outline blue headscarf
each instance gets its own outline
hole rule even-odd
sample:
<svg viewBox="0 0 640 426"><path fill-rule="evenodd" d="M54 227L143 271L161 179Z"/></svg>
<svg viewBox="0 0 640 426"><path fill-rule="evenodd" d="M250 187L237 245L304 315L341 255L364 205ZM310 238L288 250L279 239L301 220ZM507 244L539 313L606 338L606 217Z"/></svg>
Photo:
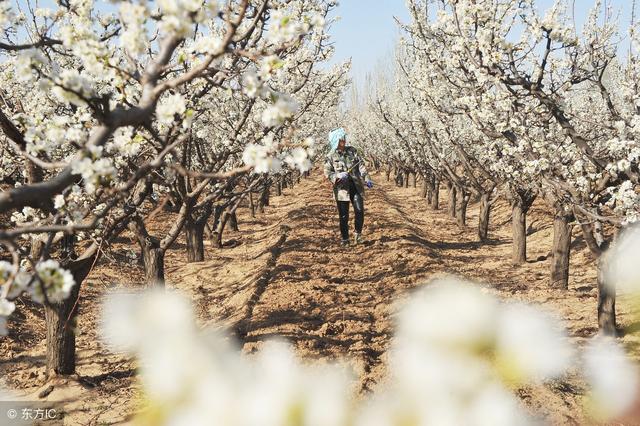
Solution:
<svg viewBox="0 0 640 426"><path fill-rule="evenodd" d="M340 140L346 137L346 132L343 128L339 128L334 130L329 133L329 143L331 147L331 151L335 151L337 148Z"/></svg>

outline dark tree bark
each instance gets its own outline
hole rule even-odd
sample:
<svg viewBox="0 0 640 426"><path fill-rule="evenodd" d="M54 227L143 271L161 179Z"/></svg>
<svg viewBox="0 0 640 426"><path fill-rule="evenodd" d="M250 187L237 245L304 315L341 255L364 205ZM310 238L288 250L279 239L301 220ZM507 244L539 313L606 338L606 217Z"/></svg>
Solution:
<svg viewBox="0 0 640 426"><path fill-rule="evenodd" d="M254 201L253 197L253 193L251 192L249 195L250 211L251 217L254 218L256 217L256 210Z"/></svg>
<svg viewBox="0 0 640 426"><path fill-rule="evenodd" d="M275 182L275 188L276 196L280 196L282 195L283 183L282 178L277 178Z"/></svg>
<svg viewBox="0 0 640 426"><path fill-rule="evenodd" d="M148 286L164 286L164 254L165 250L161 247L160 240L157 238L148 234L143 221L141 217L135 217L130 224L130 228L135 234L141 249L145 274L145 281Z"/></svg>
<svg viewBox="0 0 640 426"><path fill-rule="evenodd" d="M46 368L47 376L62 375L70 375L75 373L75 341L79 296L81 285L89 273L95 260L95 254L87 258L75 260L61 265L71 272L76 282L68 298L59 303L45 303L46 337L47 346L46 357Z"/></svg>
<svg viewBox="0 0 640 426"><path fill-rule="evenodd" d="M491 204L490 198L491 194L489 193L482 193L480 200L480 208L478 230L478 236L480 241L486 241L488 238L488 232L490 220Z"/></svg>
<svg viewBox="0 0 640 426"><path fill-rule="evenodd" d="M457 190L457 202L455 208L455 212L456 222L458 226L462 229L464 229L466 225L466 221L467 209L470 198L470 195L464 188L460 187Z"/></svg>
<svg viewBox="0 0 640 426"><path fill-rule="evenodd" d="M185 221L185 234L187 246L187 257L188 263L204 261L205 257L204 241L204 237L206 225L213 211L213 201L209 201L196 210L190 212Z"/></svg>
<svg viewBox="0 0 640 426"><path fill-rule="evenodd" d="M588 220L583 218L579 218L581 229L587 245L592 253L597 259L598 272L597 279L598 298L597 313L599 331L604 334L610 336L614 336L617 334L616 311L616 296L615 287L605 281L606 277L604 271L606 260L604 254L610 243L602 234L601 224L597 221L594 225Z"/></svg>
<svg viewBox="0 0 640 426"><path fill-rule="evenodd" d="M573 219L572 215L567 213L562 207L558 208L554 217L554 235L552 252L551 271L551 287L568 290L570 252L571 246L571 222Z"/></svg>
<svg viewBox="0 0 640 426"><path fill-rule="evenodd" d="M232 231L238 232L239 230L237 215L236 211L235 210L231 213L230 214L229 220L230 226Z"/></svg>
<svg viewBox="0 0 640 426"><path fill-rule="evenodd" d="M259 211L260 213L264 213L264 208L265 206L269 206L270 202L270 183L267 183L261 195L260 201L259 204Z"/></svg>
<svg viewBox="0 0 640 426"><path fill-rule="evenodd" d="M429 198L430 190L429 185L430 183L428 178L423 177L423 181L421 197L424 198L426 198L428 203L431 201L427 198Z"/></svg>
<svg viewBox="0 0 640 426"><path fill-rule="evenodd" d="M615 288L613 288L605 282L604 265L601 257L598 262L598 274L597 278L598 294L598 305L597 309L599 330L604 334L610 336L614 336L617 334L616 313L616 299Z"/></svg>
<svg viewBox="0 0 640 426"><path fill-rule="evenodd" d="M521 203L514 203L512 206L512 220L511 218L513 242L512 253L512 260L514 264L521 264L526 262L526 255L527 251L526 236L527 224L526 220L527 214Z"/></svg>
<svg viewBox="0 0 640 426"><path fill-rule="evenodd" d="M513 237L512 254L512 262L515 264L521 264L526 262L527 246L526 242L527 222L527 213L535 200L535 196L526 191L514 193L511 200L512 212L512 233Z"/></svg>
<svg viewBox="0 0 640 426"><path fill-rule="evenodd" d="M432 179L433 179L433 189L430 202L431 207L434 211L439 209L439 198L440 186L440 182L438 178L434 176Z"/></svg>
<svg viewBox="0 0 640 426"><path fill-rule="evenodd" d="M457 194L457 189L451 182L447 182L448 191L449 193L449 197L448 212L451 217L455 218L456 216Z"/></svg>
<svg viewBox="0 0 640 426"><path fill-rule="evenodd" d="M205 225L203 224L186 222L185 227L185 234L187 246L187 263L200 262L205 260L204 239L204 235Z"/></svg>

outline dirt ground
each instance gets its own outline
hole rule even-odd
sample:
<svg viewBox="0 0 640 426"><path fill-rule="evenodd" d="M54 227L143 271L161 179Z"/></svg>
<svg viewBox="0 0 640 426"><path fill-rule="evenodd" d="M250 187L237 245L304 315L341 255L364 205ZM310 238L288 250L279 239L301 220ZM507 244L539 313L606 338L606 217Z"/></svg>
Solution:
<svg viewBox="0 0 640 426"><path fill-rule="evenodd" d="M552 219L543 204L535 204L529 217L528 262L520 266L511 266L510 208L502 201L497 202L491 221L490 242L478 244L475 230L479 205L470 204L468 227L461 231L443 209L436 211L429 209L418 188L397 188L382 175L375 176L377 187L366 194L365 243L346 249L339 246L337 214L328 183L316 172L280 197L273 196L265 212L252 219L244 209L239 216L240 232L226 232L224 249L207 248L206 262L187 264L184 241L179 240L166 255L167 288L176 288L192 296L201 326L225 327L242 343L245 353L256 351L264 341L277 335L290 340L303 358L349 358L360 376L359 389L364 393L384 384L386 353L393 330L393 319L397 304L410 290L441 274L457 274L489 285L503 298L537 303L564 321L572 340L579 346L596 333L596 272L593 260L576 228L572 255L570 289L565 291L549 289L549 259L552 237ZM44 322L42 309L27 301L20 301L9 324L10 336L0 340L0 360L4 385L16 390L21 398L62 402L67 413L66 425L106 425L127 423L135 413L140 390L135 377L136 363L121 354L111 353L100 344L96 331L101 296L113 289L141 290L143 277L142 267L126 255L137 247L126 234L118 240L82 286L77 341L78 358L77 377L44 381ZM587 388L571 373L566 378L541 386L519 389L516 393L534 412L542 414L552 424L585 424L581 404ZM628 332L621 339L636 359L640 354L640 332ZM636 330L624 300L618 302L618 324ZM151 227L160 230L172 221L168 214L157 217ZM441 205L446 203L446 193L441 192Z"/></svg>

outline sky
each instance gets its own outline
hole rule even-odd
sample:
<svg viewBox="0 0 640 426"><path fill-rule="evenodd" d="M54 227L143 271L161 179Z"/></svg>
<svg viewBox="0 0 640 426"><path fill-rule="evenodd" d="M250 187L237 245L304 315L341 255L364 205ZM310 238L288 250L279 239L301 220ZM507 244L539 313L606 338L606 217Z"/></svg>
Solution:
<svg viewBox="0 0 640 426"><path fill-rule="evenodd" d="M352 67L351 76L357 84L362 84L367 73L372 73L381 62L389 61L393 56L393 47L399 36L399 31L394 16L402 22L409 22L409 14L405 5L405 0L341 0L335 14L341 17L340 21L332 25L330 32L334 41L335 54L330 63L337 63L352 58ZM619 11L621 24L626 28L630 20L632 0L602 0L613 7L614 11ZM576 20L579 27L583 23L590 9L594 5L594 0L575 0L575 12ZM536 0L541 12L553 6L554 0Z"/></svg>
<svg viewBox="0 0 640 426"><path fill-rule="evenodd" d="M334 41L335 53L331 63L337 63L352 58L352 78L362 83L367 72L372 72L375 68L377 63L392 56L395 43L399 35L399 31L394 16L402 22L409 22L409 15L405 5L405 0L341 0L335 14L341 17L341 20L333 24L330 31Z"/></svg>

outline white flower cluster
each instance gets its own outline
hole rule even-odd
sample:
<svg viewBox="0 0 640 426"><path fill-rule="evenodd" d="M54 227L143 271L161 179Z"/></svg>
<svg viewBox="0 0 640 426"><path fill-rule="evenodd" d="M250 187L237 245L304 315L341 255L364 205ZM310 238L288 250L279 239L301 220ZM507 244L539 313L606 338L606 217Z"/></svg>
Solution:
<svg viewBox="0 0 640 426"><path fill-rule="evenodd" d="M33 80L37 75L35 70L45 65L48 65L49 61L42 51L35 49L27 49L16 56L14 63L15 75L18 80L23 82Z"/></svg>
<svg viewBox="0 0 640 426"><path fill-rule="evenodd" d="M257 73L253 70L249 70L243 75L242 79L242 83L243 93L252 98L260 97L262 98L266 97L271 93L268 87L264 84L262 80Z"/></svg>
<svg viewBox="0 0 640 426"><path fill-rule="evenodd" d="M169 126L176 120L176 116L182 116L186 111L186 103L184 97L177 93L162 98L156 109L156 113L159 123Z"/></svg>
<svg viewBox="0 0 640 426"><path fill-rule="evenodd" d="M412 411L412 415L427 421L421 424L475 424L482 413L488 414L495 424L522 424L527 417L505 385L519 385L539 382L561 375L569 365L571 350L566 337L552 319L532 307L520 304L502 304L481 289L455 279L444 279L428 286L413 297L399 316L399 328L391 358L391 367L401 391L387 397L399 399L389 406L399 406ZM394 414L386 413L386 419Z"/></svg>
<svg viewBox="0 0 640 426"><path fill-rule="evenodd" d="M299 364L288 345L274 343L266 345L258 356L250 359L239 356L236 348L230 347L220 336L199 334L196 328L192 310L187 300L175 294L161 291L153 291L145 294L131 295L115 295L108 298L103 313L103 336L114 349L126 351L139 357L141 378L146 396L158 410L141 414L142 419L150 415L156 425L191 425L198 424L243 425L258 424L266 426L289 424L320 424L328 426L346 424L349 404L347 396L349 375L344 368L335 367L315 368Z"/></svg>
<svg viewBox="0 0 640 426"><path fill-rule="evenodd" d="M610 286L613 291L617 291L623 294L640 294L640 225L636 224L629 226L624 230L608 252L605 255L605 283Z"/></svg>
<svg viewBox="0 0 640 426"><path fill-rule="evenodd" d="M263 139L263 144L250 144L245 147L242 158L245 165L253 167L253 173L278 173L282 171L283 163L294 169L304 172L308 171L312 165L310 158L315 154L315 142L313 138L307 138L302 142L301 146L297 146L287 152L280 152L280 148L278 143L274 141L272 135Z"/></svg>
<svg viewBox="0 0 640 426"><path fill-rule="evenodd" d="M126 2L120 4L120 17L124 30L121 37L121 46L134 56L144 53L148 45L148 38L145 26L146 21L149 16L149 11L147 7Z"/></svg>
<svg viewBox="0 0 640 426"><path fill-rule="evenodd" d="M113 166L112 161L108 158L99 158L95 160L88 157L84 157L72 163L72 173L81 175L83 179L87 193L91 194L91 193L95 192L96 188L107 180L111 179L116 175L116 170Z"/></svg>
<svg viewBox="0 0 640 426"><path fill-rule="evenodd" d="M121 154L121 161L134 156L139 152L143 145L144 139L138 135L134 136L132 127L120 127L113 133L113 141L108 145L107 149L115 154Z"/></svg>
<svg viewBox="0 0 640 426"><path fill-rule="evenodd" d="M268 40L275 45L279 45L291 42L303 36L308 33L311 27L311 23L309 20L299 21L295 20L287 11L281 9L271 10L269 24ZM319 24L322 22L318 21L316 22Z"/></svg>
<svg viewBox="0 0 640 426"><path fill-rule="evenodd" d="M244 164L253 168L254 173L279 173L282 169L282 163L279 159L275 157L278 145L271 140L273 139L268 139L268 141L262 145L254 144L248 144L244 149L242 157Z"/></svg>
<svg viewBox="0 0 640 426"><path fill-rule="evenodd" d="M37 264L35 270L35 276L22 269L18 270L14 265L5 261L0 261L0 288L2 292L0 299L0 335L6 335L6 320L15 309L15 304L10 301L18 297L23 293L27 293L33 300L39 303L49 302L54 303L60 302L68 297L75 283L72 274L63 268L54 260L47 260Z"/></svg>
<svg viewBox="0 0 640 426"><path fill-rule="evenodd" d="M245 357L218 335L200 334L194 322L192 309L186 300L178 295L157 290L133 295L113 295L106 300L102 315L102 336L113 349L125 351L140 358L142 385L152 411L145 411L139 416L149 416L159 425L223 424L228 425L258 424L267 426L284 424L380 426L405 424L466 425L508 425L535 424L513 394L511 388L560 376L569 366L572 352L565 335L550 317L533 308L519 304L502 304L486 292L470 284L449 278L432 284L414 296L399 315L399 329L393 344L390 361L391 381L381 390L358 402L353 401L348 390L355 379L349 370L339 365L314 366L300 364L287 344L268 342L256 356ZM637 391L637 376L628 377L622 374L629 365L624 353L610 344L595 340L585 354L585 366L592 385L592 403L601 415L617 415L627 410ZM627 392L622 399L616 389Z"/></svg>
<svg viewBox="0 0 640 426"><path fill-rule="evenodd" d="M86 105L85 99L91 98L94 94L94 83L88 78L76 70L65 69L58 75L55 81L56 83L52 89L53 94L62 102L67 102L78 106L82 106Z"/></svg>
<svg viewBox="0 0 640 426"><path fill-rule="evenodd" d="M0 3L0 31L3 30L11 25L15 19L15 14L12 9L10 2L6 1Z"/></svg>
<svg viewBox="0 0 640 426"><path fill-rule="evenodd" d="M33 300L39 303L43 303L47 300L53 303L57 303L62 301L68 297L75 283L72 275L68 270L61 268L57 261L51 260L47 260L36 264L36 274L37 278L29 288L30 295Z"/></svg>
<svg viewBox="0 0 640 426"><path fill-rule="evenodd" d="M8 331L6 325L8 317L12 314L15 309L15 304L4 298L0 298L0 336L7 335ZM0 270L0 274L3 272ZM0 277L0 280L2 280L2 277Z"/></svg>
<svg viewBox="0 0 640 426"><path fill-rule="evenodd" d="M268 105L262 114L262 122L267 127L273 127L281 125L287 120L292 118L299 108L298 104L294 98L288 95L274 93L272 97L275 98L274 104Z"/></svg>
<svg viewBox="0 0 640 426"><path fill-rule="evenodd" d="M158 4L162 13L162 19L159 24L159 28L164 32L169 34L173 34L181 38L186 38L192 36L194 32L196 23L201 24L209 17L214 17L217 12L217 1L193 0L159 0Z"/></svg>

